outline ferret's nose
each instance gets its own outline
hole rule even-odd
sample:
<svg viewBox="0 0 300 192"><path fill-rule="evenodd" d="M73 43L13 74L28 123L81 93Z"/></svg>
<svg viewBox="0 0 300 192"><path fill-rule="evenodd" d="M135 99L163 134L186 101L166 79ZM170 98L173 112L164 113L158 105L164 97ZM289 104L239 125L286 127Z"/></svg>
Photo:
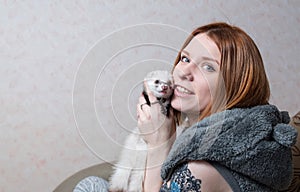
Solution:
<svg viewBox="0 0 300 192"><path fill-rule="evenodd" d="M168 88L168 86L167 85L163 85L162 88L163 90L167 90Z"/></svg>

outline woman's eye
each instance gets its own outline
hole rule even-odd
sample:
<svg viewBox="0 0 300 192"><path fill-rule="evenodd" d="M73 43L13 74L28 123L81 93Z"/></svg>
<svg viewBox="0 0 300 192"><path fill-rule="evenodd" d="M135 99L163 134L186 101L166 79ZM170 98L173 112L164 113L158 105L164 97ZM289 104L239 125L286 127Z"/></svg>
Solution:
<svg viewBox="0 0 300 192"><path fill-rule="evenodd" d="M213 66L209 64L205 64L204 66L203 64L203 68L207 71L210 72L214 72L215 70Z"/></svg>
<svg viewBox="0 0 300 192"><path fill-rule="evenodd" d="M186 56L182 55L181 57L181 61L187 63L191 62L190 61Z"/></svg>

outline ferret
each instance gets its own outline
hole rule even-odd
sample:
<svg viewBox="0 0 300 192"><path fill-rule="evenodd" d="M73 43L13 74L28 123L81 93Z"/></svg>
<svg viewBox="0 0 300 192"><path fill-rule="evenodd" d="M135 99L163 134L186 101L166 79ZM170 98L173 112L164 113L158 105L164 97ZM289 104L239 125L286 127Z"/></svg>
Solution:
<svg viewBox="0 0 300 192"><path fill-rule="evenodd" d="M144 171L146 165L147 151L147 146L145 142L141 137L137 126L130 135L126 138L123 149L119 158L118 163L114 167L114 171L109 181L109 191L114 192L139 192L143 191L143 187ZM161 112L168 117L170 113L170 100L173 93L173 79L171 74L167 71L159 71L153 71L147 74L144 81L147 86L149 91L156 97L157 101L151 103L148 96L146 92L146 87L143 88L143 95L145 99L147 104L150 106L156 103L160 104L161 108Z"/></svg>
<svg viewBox="0 0 300 192"><path fill-rule="evenodd" d="M152 94L157 98L157 102L161 105L161 112L168 117L169 117L170 99L173 93L173 79L170 73L166 71L154 71L149 73L148 73L144 80ZM151 104L148 96L146 92L144 86L143 95L147 103L150 107L152 105Z"/></svg>

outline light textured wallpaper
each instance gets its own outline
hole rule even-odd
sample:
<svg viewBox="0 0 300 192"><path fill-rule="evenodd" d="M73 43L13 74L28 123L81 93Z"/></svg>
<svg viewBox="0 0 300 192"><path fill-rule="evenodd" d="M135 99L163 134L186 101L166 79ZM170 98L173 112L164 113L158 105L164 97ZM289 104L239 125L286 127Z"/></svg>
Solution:
<svg viewBox="0 0 300 192"><path fill-rule="evenodd" d="M42 1L34 0L30 1L0 1L0 105L0 153L0 192L52 191L63 180L77 171L95 164L116 159L124 138L136 124L136 103L142 89L141 83L144 76L149 70L160 69L170 70L178 50L190 31L201 25L216 21L223 21L241 27L255 40L262 54L271 86L271 103L277 105L279 109L289 111L292 116L300 110L300 63L300 2L296 0L290 1L268 0L241 1L237 0L225 1L211 1L207 0L189 1L172 0L160 1L147 0L135 1L108 1L62 0Z"/></svg>

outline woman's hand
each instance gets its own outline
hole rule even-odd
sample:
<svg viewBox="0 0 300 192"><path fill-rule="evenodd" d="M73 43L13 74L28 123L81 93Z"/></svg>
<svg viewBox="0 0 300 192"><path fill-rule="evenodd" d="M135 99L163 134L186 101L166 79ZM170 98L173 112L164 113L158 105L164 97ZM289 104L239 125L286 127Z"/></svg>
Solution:
<svg viewBox="0 0 300 192"><path fill-rule="evenodd" d="M150 93L145 85L148 96L152 106L147 105L144 96L140 96L139 101L137 105L138 127L140 131L142 137L147 144L148 149L147 153L147 157L145 169L143 187L143 191L146 192L159 191L163 181L160 176L160 172L161 166L167 156L172 145L176 137L174 116L171 108L169 117L167 117L161 112L161 108L160 104L156 103L157 99Z"/></svg>
<svg viewBox="0 0 300 192"><path fill-rule="evenodd" d="M173 112L172 107L170 110L170 114L167 118L161 111L161 107L156 98L148 89L147 85L145 85L146 91L149 97L150 102L152 103L151 106L147 105L144 96L140 96L139 101L137 105L138 125L139 131L140 129L141 136L144 140L147 143L148 147L158 147L161 145L169 143L171 141L172 142L175 137L175 124Z"/></svg>

